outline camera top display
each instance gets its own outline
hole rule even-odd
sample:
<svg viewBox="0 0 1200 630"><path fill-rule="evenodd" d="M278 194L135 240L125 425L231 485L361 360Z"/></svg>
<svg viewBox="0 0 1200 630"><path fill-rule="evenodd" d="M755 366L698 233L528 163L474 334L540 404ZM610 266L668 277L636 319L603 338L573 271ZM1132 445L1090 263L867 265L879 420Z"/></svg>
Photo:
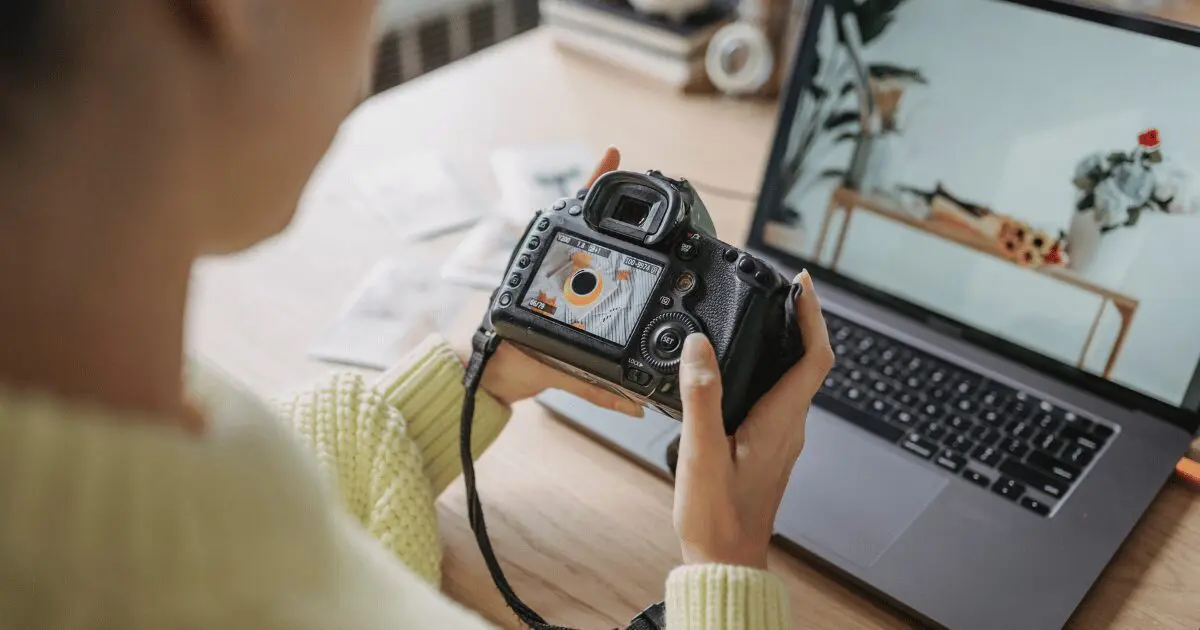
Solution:
<svg viewBox="0 0 1200 630"><path fill-rule="evenodd" d="M677 377L684 341L691 333L703 333L710 338L722 369L727 430L733 431L750 407L803 353L797 328L789 320L790 283L761 260L718 240L703 202L686 180L674 180L654 171L645 174L619 171L601 176L591 188L539 211L527 228L489 313L497 333L565 371L651 406L675 418L682 417Z"/></svg>

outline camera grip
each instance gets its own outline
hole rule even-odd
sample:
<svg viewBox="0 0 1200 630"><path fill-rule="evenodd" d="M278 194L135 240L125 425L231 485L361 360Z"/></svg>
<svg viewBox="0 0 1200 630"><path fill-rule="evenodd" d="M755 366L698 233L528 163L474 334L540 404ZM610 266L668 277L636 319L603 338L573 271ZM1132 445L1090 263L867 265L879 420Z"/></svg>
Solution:
<svg viewBox="0 0 1200 630"><path fill-rule="evenodd" d="M739 378L734 374L725 375L725 425L727 434L733 435L758 400L774 387L777 383L805 354L796 304L803 291L803 285L797 282L783 285L770 295L764 319L756 337L757 347L754 352L753 367L748 377ZM736 371L736 360L726 364Z"/></svg>

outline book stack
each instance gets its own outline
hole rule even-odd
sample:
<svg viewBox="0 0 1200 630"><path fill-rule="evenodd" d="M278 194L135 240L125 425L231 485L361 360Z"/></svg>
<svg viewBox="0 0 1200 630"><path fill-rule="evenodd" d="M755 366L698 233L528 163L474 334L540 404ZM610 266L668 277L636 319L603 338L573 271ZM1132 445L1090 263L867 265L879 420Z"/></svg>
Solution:
<svg viewBox="0 0 1200 630"><path fill-rule="evenodd" d="M645 15L637 11L624 0L540 0L541 21L550 29L560 47L600 59L604 62L683 90L702 89L706 86L705 55L709 41L718 29L732 20L735 14L732 2L717 0L710 8L678 22L662 17Z"/></svg>

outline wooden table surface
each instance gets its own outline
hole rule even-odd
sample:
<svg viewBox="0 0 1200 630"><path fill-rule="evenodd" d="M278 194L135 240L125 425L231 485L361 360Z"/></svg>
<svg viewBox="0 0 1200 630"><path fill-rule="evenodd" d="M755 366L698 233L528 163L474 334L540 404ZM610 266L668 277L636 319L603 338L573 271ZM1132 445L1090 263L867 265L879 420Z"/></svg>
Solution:
<svg viewBox="0 0 1200 630"><path fill-rule="evenodd" d="M281 237L237 258L207 261L197 268L190 322L190 346L265 396L280 394L334 368L309 360L305 350L330 325L357 282L379 259L402 252L418 255L443 251L456 237L416 245L400 243L382 220L349 202L337 191L357 168L416 151L438 151L464 161L481 190L494 190L487 161L492 148L578 140L599 151L609 143L622 147L632 169L657 168L715 186L750 192L757 189L775 123L775 105L710 98L684 98L657 87L632 82L618 72L557 52L544 33L535 31L374 99L351 118L306 194L296 223ZM479 461L478 473L493 540L517 593L552 621L587 628L612 628L662 596L663 577L680 559L671 523L671 487L567 427L534 403L522 403L505 433ZM1172 481L1075 616L1074 628L1200 628L1200 494ZM903 628L909 625L877 601L805 561L774 550L770 567L788 583L798 628ZM460 481L438 501L446 552L444 589L503 628L520 628L493 587L469 531ZM723 239L743 241L753 204L707 194L706 199ZM465 303L459 329L465 333L484 308L485 296L474 295Z"/></svg>

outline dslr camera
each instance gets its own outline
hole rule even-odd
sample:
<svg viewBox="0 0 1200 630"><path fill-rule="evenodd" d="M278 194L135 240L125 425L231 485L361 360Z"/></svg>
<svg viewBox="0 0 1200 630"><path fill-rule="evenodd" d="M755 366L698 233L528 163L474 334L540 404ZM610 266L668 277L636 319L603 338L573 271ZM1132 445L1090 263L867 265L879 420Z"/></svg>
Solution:
<svg viewBox="0 0 1200 630"><path fill-rule="evenodd" d="M717 239L711 218L700 197L687 181L671 179L654 170L644 174L617 170L601 176L592 187L536 213L513 254L502 285L496 291L489 314L495 333L561 370L652 407L677 420L683 417L678 375L685 337L696 332L705 334L713 345L721 369L725 431L732 435L752 407L804 353L793 305L800 289L763 261Z"/></svg>

